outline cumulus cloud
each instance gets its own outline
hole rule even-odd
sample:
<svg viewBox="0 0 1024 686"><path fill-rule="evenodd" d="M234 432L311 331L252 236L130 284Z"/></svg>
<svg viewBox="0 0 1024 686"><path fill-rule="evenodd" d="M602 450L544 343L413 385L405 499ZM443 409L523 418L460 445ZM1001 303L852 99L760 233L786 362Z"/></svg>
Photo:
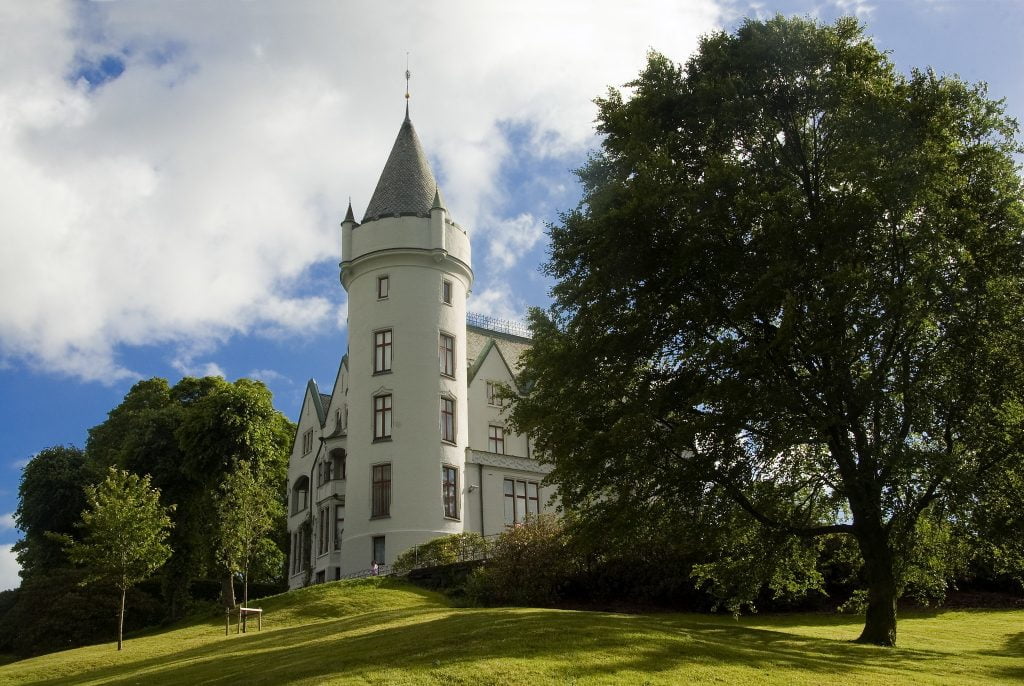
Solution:
<svg viewBox="0 0 1024 686"><path fill-rule="evenodd" d="M504 271L514 266L524 254L532 249L541 239L544 235L544 225L529 213L524 213L515 217L497 221L490 232L489 243L489 265L493 271Z"/></svg>
<svg viewBox="0 0 1024 686"><path fill-rule="evenodd" d="M413 117L457 220L471 229L493 216L499 171L513 149L505 124L527 130L532 154L557 157L592 146L593 96L636 75L650 46L682 60L723 15L713 1L679 3L672 0L481 3L474 0L388 3L24 3L0 5L0 242L0 365L16 360L78 377L109 382L138 375L118 357L122 346L161 344L186 348L196 339L217 344L237 335L277 336L341 321L341 314L323 297L303 290L300 276L314 264L337 259L337 224L350 194L358 211L364 208L401 120L406 50L412 54ZM518 208L494 223L519 232L505 244L495 244L497 232L482 231L495 267L507 268L537 241L537 222ZM219 365L184 353L174 361L179 371L223 373Z"/></svg>
<svg viewBox="0 0 1024 686"><path fill-rule="evenodd" d="M14 513L0 514L0 532L12 531L17 528L14 521Z"/></svg>
<svg viewBox="0 0 1024 686"><path fill-rule="evenodd" d="M515 296L507 283L499 281L479 292L474 291L470 296L467 302L467 309L472 312L502 319L521 320L525 317L526 306L524 302Z"/></svg>
<svg viewBox="0 0 1024 686"><path fill-rule="evenodd" d="M12 544L0 544L0 591L17 588L20 584L20 566L17 561L15 554L12 550Z"/></svg>

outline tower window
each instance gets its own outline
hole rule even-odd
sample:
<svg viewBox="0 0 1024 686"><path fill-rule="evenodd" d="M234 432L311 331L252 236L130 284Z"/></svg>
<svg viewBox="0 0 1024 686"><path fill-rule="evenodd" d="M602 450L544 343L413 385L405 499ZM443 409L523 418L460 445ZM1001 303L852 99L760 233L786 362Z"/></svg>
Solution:
<svg viewBox="0 0 1024 686"><path fill-rule="evenodd" d="M444 511L444 517L458 519L458 471L456 467L445 465L442 468L442 492Z"/></svg>
<svg viewBox="0 0 1024 686"><path fill-rule="evenodd" d="M500 454L505 454L504 428L503 427L491 425L489 427L488 448L489 452Z"/></svg>
<svg viewBox="0 0 1024 686"><path fill-rule="evenodd" d="M455 337L442 333L439 339L439 353L440 373L445 376L454 377L455 373Z"/></svg>
<svg viewBox="0 0 1024 686"><path fill-rule="evenodd" d="M391 438L392 428L392 395L388 394L374 396L374 440L387 440Z"/></svg>
<svg viewBox="0 0 1024 686"><path fill-rule="evenodd" d="M377 299L387 299L389 296L389 275L382 275L377 277Z"/></svg>
<svg viewBox="0 0 1024 686"><path fill-rule="evenodd" d="M455 400L447 397L441 397L440 419L441 437L443 441L455 443Z"/></svg>
<svg viewBox="0 0 1024 686"><path fill-rule="evenodd" d="M443 303L451 305L452 303L452 287L453 289L452 281L446 279L442 281L441 294L441 298Z"/></svg>
<svg viewBox="0 0 1024 686"><path fill-rule="evenodd" d="M374 333L374 365L373 370L374 374L391 372L392 362L392 346L393 334L391 329L385 329Z"/></svg>
<svg viewBox="0 0 1024 686"><path fill-rule="evenodd" d="M389 462L385 464L375 465L372 468L372 502L371 517L382 517L389 516L390 512L391 492L391 466Z"/></svg>

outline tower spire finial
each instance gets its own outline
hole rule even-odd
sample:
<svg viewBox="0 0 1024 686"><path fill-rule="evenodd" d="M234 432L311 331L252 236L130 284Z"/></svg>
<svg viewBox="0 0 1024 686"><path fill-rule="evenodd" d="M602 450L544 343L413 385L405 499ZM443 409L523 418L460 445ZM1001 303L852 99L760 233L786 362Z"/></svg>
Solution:
<svg viewBox="0 0 1024 686"><path fill-rule="evenodd" d="M407 50L406 60L407 64L406 65L405 77L406 81L406 90L405 94L406 104L406 119L409 120L409 101L410 97L409 86L409 82L411 77L411 73L409 69L409 53Z"/></svg>

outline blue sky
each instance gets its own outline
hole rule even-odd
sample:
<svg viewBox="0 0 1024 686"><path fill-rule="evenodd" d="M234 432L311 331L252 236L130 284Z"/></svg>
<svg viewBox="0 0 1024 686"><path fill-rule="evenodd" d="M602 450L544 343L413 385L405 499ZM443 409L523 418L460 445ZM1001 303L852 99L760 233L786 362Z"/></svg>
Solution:
<svg viewBox="0 0 1024 686"><path fill-rule="evenodd" d="M412 116L455 219L471 231L477 278L469 309L499 317L520 318L529 305L546 305L548 282L538 271L546 251L545 225L579 200L572 170L596 147L593 98L636 75L650 47L682 62L703 32L734 27L744 16L807 15L828 21L842 14L855 14L900 69L925 66L989 84L992 97L1006 97L1008 111L1024 120L1024 4L1013 0L638 1L480 2L469 0L411 2L4 3L0 9L0 270L0 590L18 584L10 546L18 537L12 521L21 466L43 446L84 443L88 428L100 422L136 380L157 375L175 381L185 374L261 377L274 392L277 408L294 418L309 376L329 387L345 347L346 302L337 278L340 221L349 198L361 216L402 119L406 52L412 68Z"/></svg>

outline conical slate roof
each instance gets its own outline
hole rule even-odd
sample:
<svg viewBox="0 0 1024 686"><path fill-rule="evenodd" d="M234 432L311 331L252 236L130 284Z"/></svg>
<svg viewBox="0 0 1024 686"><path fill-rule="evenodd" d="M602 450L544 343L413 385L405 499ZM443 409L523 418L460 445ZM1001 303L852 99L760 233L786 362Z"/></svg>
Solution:
<svg viewBox="0 0 1024 686"><path fill-rule="evenodd" d="M403 215L428 215L437 193L437 184L417 135L407 114L367 208L362 223L384 216Z"/></svg>

